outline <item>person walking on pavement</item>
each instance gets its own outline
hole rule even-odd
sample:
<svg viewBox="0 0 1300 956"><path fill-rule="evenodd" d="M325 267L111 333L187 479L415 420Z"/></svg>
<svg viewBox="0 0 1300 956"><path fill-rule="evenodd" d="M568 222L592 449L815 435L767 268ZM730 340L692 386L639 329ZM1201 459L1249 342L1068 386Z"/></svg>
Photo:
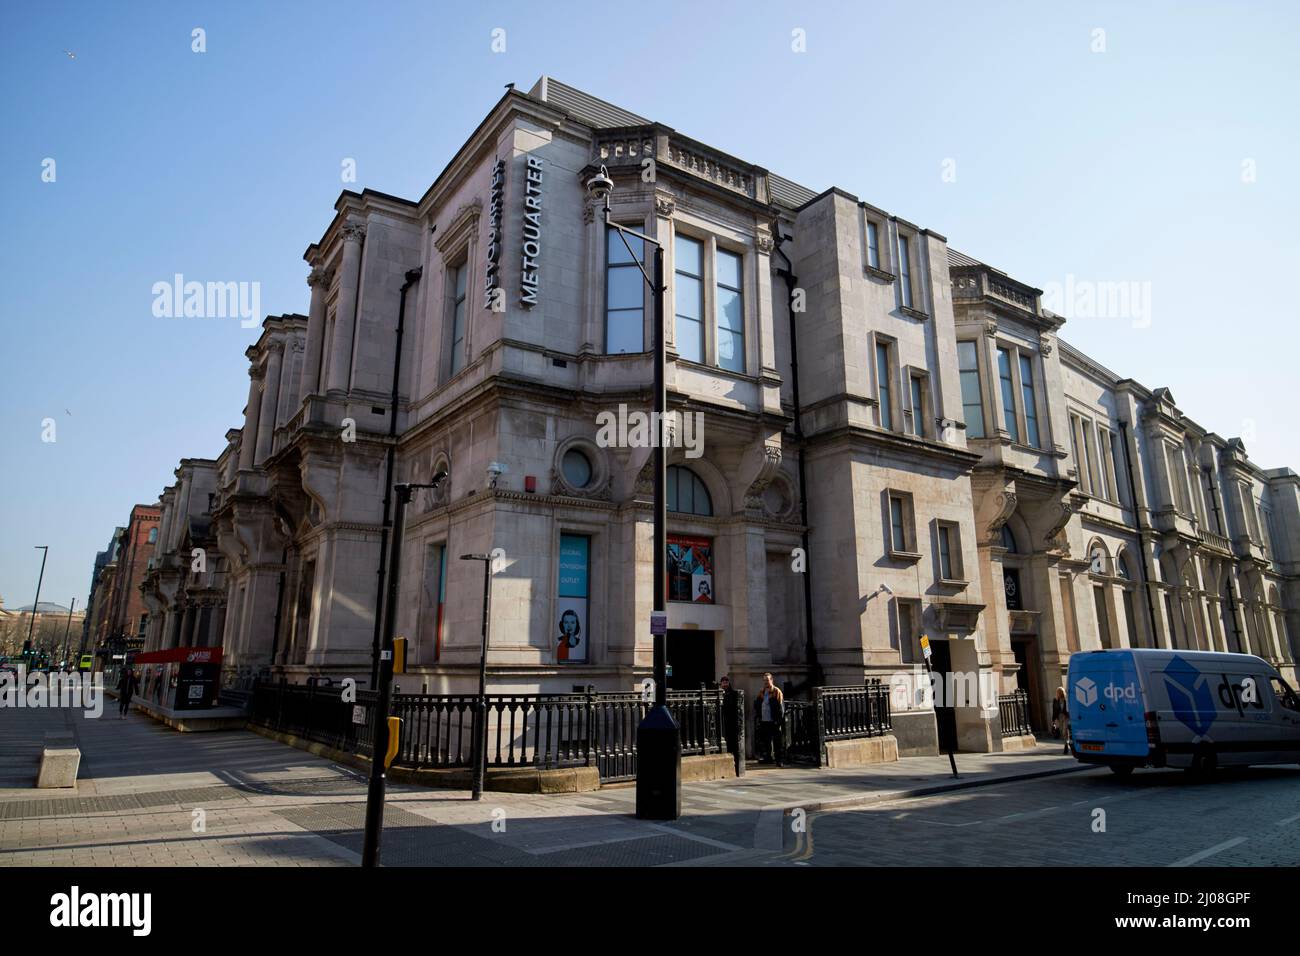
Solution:
<svg viewBox="0 0 1300 956"><path fill-rule="evenodd" d="M764 685L756 697L755 704L757 757L761 763L776 762L779 767L783 762L782 728L784 695L774 684L772 675L769 671L763 675Z"/></svg>
<svg viewBox="0 0 1300 956"><path fill-rule="evenodd" d="M1068 702L1064 688L1058 686L1052 707L1052 717L1053 725L1063 743L1063 753L1070 754L1069 737L1069 723Z"/></svg>
<svg viewBox="0 0 1300 956"><path fill-rule="evenodd" d="M126 666L118 683L119 704L120 718L125 719L129 710L130 702L139 685L139 679L130 666Z"/></svg>

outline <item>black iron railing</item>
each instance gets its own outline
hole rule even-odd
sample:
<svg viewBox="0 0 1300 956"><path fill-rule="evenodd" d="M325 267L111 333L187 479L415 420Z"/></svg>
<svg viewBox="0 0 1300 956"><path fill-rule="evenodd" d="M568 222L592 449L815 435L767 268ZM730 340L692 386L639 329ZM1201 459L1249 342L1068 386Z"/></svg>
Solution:
<svg viewBox="0 0 1300 956"><path fill-rule="evenodd" d="M880 679L870 679L862 686L817 687L814 692L815 701L820 698L822 732L825 740L882 736L892 729L892 721L888 688Z"/></svg>
<svg viewBox="0 0 1300 956"><path fill-rule="evenodd" d="M1001 736L1006 737L1028 735L1032 733L1029 718L1029 704L1028 695L1024 689L1018 689L1011 694L998 696L998 700L1001 726Z"/></svg>
<svg viewBox="0 0 1300 956"><path fill-rule="evenodd" d="M636 728L650 706L634 693L532 695L486 695L486 762L489 767L553 769L595 765L605 781L633 779L636 773ZM276 731L364 755L370 755L369 716L376 694L359 690L345 699L341 688L266 682L257 684L251 702L251 721ZM391 714L403 720L396 765L418 768L463 768L472 767L477 695L393 695ZM668 693L668 706L680 728L683 755L733 754L738 774L744 772L743 694L704 689Z"/></svg>
<svg viewBox="0 0 1300 956"><path fill-rule="evenodd" d="M250 716L253 722L275 731L343 750L369 755L371 746L370 713L375 701L375 692L355 691L355 700L345 699L342 688L293 685L283 682L258 682L253 689Z"/></svg>
<svg viewBox="0 0 1300 956"><path fill-rule="evenodd" d="M825 766L827 741L883 736L892 731L889 689L881 680L873 678L861 685L814 687L811 701L787 700L784 705L782 735L786 760Z"/></svg>
<svg viewBox="0 0 1300 956"><path fill-rule="evenodd" d="M553 769L595 765L603 781L631 780L636 776L636 730L649 705L636 693L590 693L582 694L487 695L486 704L486 760L488 767ZM370 715L377 695L368 691L345 691L341 685L293 685L282 682L258 682L251 693L251 721L279 732L369 757L371 752ZM874 678L863 685L813 688L813 701L786 700L780 743L784 760L824 765L827 741L886 735L892 728L888 687ZM476 695L395 694L390 712L404 721L395 764L415 768L467 768L473 765ZM683 756L731 753L739 774L745 770L745 709L743 693L703 689L696 691L671 691L667 703L679 727ZM1002 697L1003 734L1028 733L1027 697Z"/></svg>

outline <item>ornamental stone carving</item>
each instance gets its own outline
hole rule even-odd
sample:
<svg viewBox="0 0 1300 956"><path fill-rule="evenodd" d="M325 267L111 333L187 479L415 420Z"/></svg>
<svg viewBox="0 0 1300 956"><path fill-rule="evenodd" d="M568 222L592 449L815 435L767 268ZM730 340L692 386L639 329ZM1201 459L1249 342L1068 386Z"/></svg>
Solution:
<svg viewBox="0 0 1300 956"><path fill-rule="evenodd" d="M782 459L782 448L778 445L765 445L763 449L763 461L756 476L751 482L744 496L744 508L747 513L761 514L763 510L763 496L769 485L778 473Z"/></svg>
<svg viewBox="0 0 1300 956"><path fill-rule="evenodd" d="M1003 492L997 496L995 503L997 510L988 525L986 541L995 544L999 542L1001 531L1017 507L1018 501L1017 495L1012 492Z"/></svg>

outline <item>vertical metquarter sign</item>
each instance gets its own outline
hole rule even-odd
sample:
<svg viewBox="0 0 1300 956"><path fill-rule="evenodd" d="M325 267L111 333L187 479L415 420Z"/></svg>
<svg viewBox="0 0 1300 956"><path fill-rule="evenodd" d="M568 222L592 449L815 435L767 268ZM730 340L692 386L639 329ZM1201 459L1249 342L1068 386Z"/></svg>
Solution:
<svg viewBox="0 0 1300 956"><path fill-rule="evenodd" d="M520 302L528 309L538 304L540 255L540 246L542 234L542 215L541 188L543 176L543 162L539 157L528 155L524 197L523 237L520 288Z"/></svg>
<svg viewBox="0 0 1300 956"><path fill-rule="evenodd" d="M492 308L495 290L500 286L499 263L502 245L502 218L505 175L505 160L498 158L494 166L491 182L489 208L489 229L484 291L485 295L485 307Z"/></svg>

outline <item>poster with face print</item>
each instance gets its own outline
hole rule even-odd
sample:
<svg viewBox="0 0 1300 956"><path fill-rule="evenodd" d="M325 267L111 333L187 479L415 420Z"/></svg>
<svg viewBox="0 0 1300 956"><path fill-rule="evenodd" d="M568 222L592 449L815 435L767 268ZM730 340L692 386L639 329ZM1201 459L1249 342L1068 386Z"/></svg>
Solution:
<svg viewBox="0 0 1300 956"><path fill-rule="evenodd" d="M557 607L559 614L553 639L557 663L587 663L588 632L589 554L590 538L585 535L561 535Z"/></svg>
<svg viewBox="0 0 1300 956"><path fill-rule="evenodd" d="M668 601L708 604L715 603L713 584L714 571L711 550L711 539L676 535L668 535Z"/></svg>

